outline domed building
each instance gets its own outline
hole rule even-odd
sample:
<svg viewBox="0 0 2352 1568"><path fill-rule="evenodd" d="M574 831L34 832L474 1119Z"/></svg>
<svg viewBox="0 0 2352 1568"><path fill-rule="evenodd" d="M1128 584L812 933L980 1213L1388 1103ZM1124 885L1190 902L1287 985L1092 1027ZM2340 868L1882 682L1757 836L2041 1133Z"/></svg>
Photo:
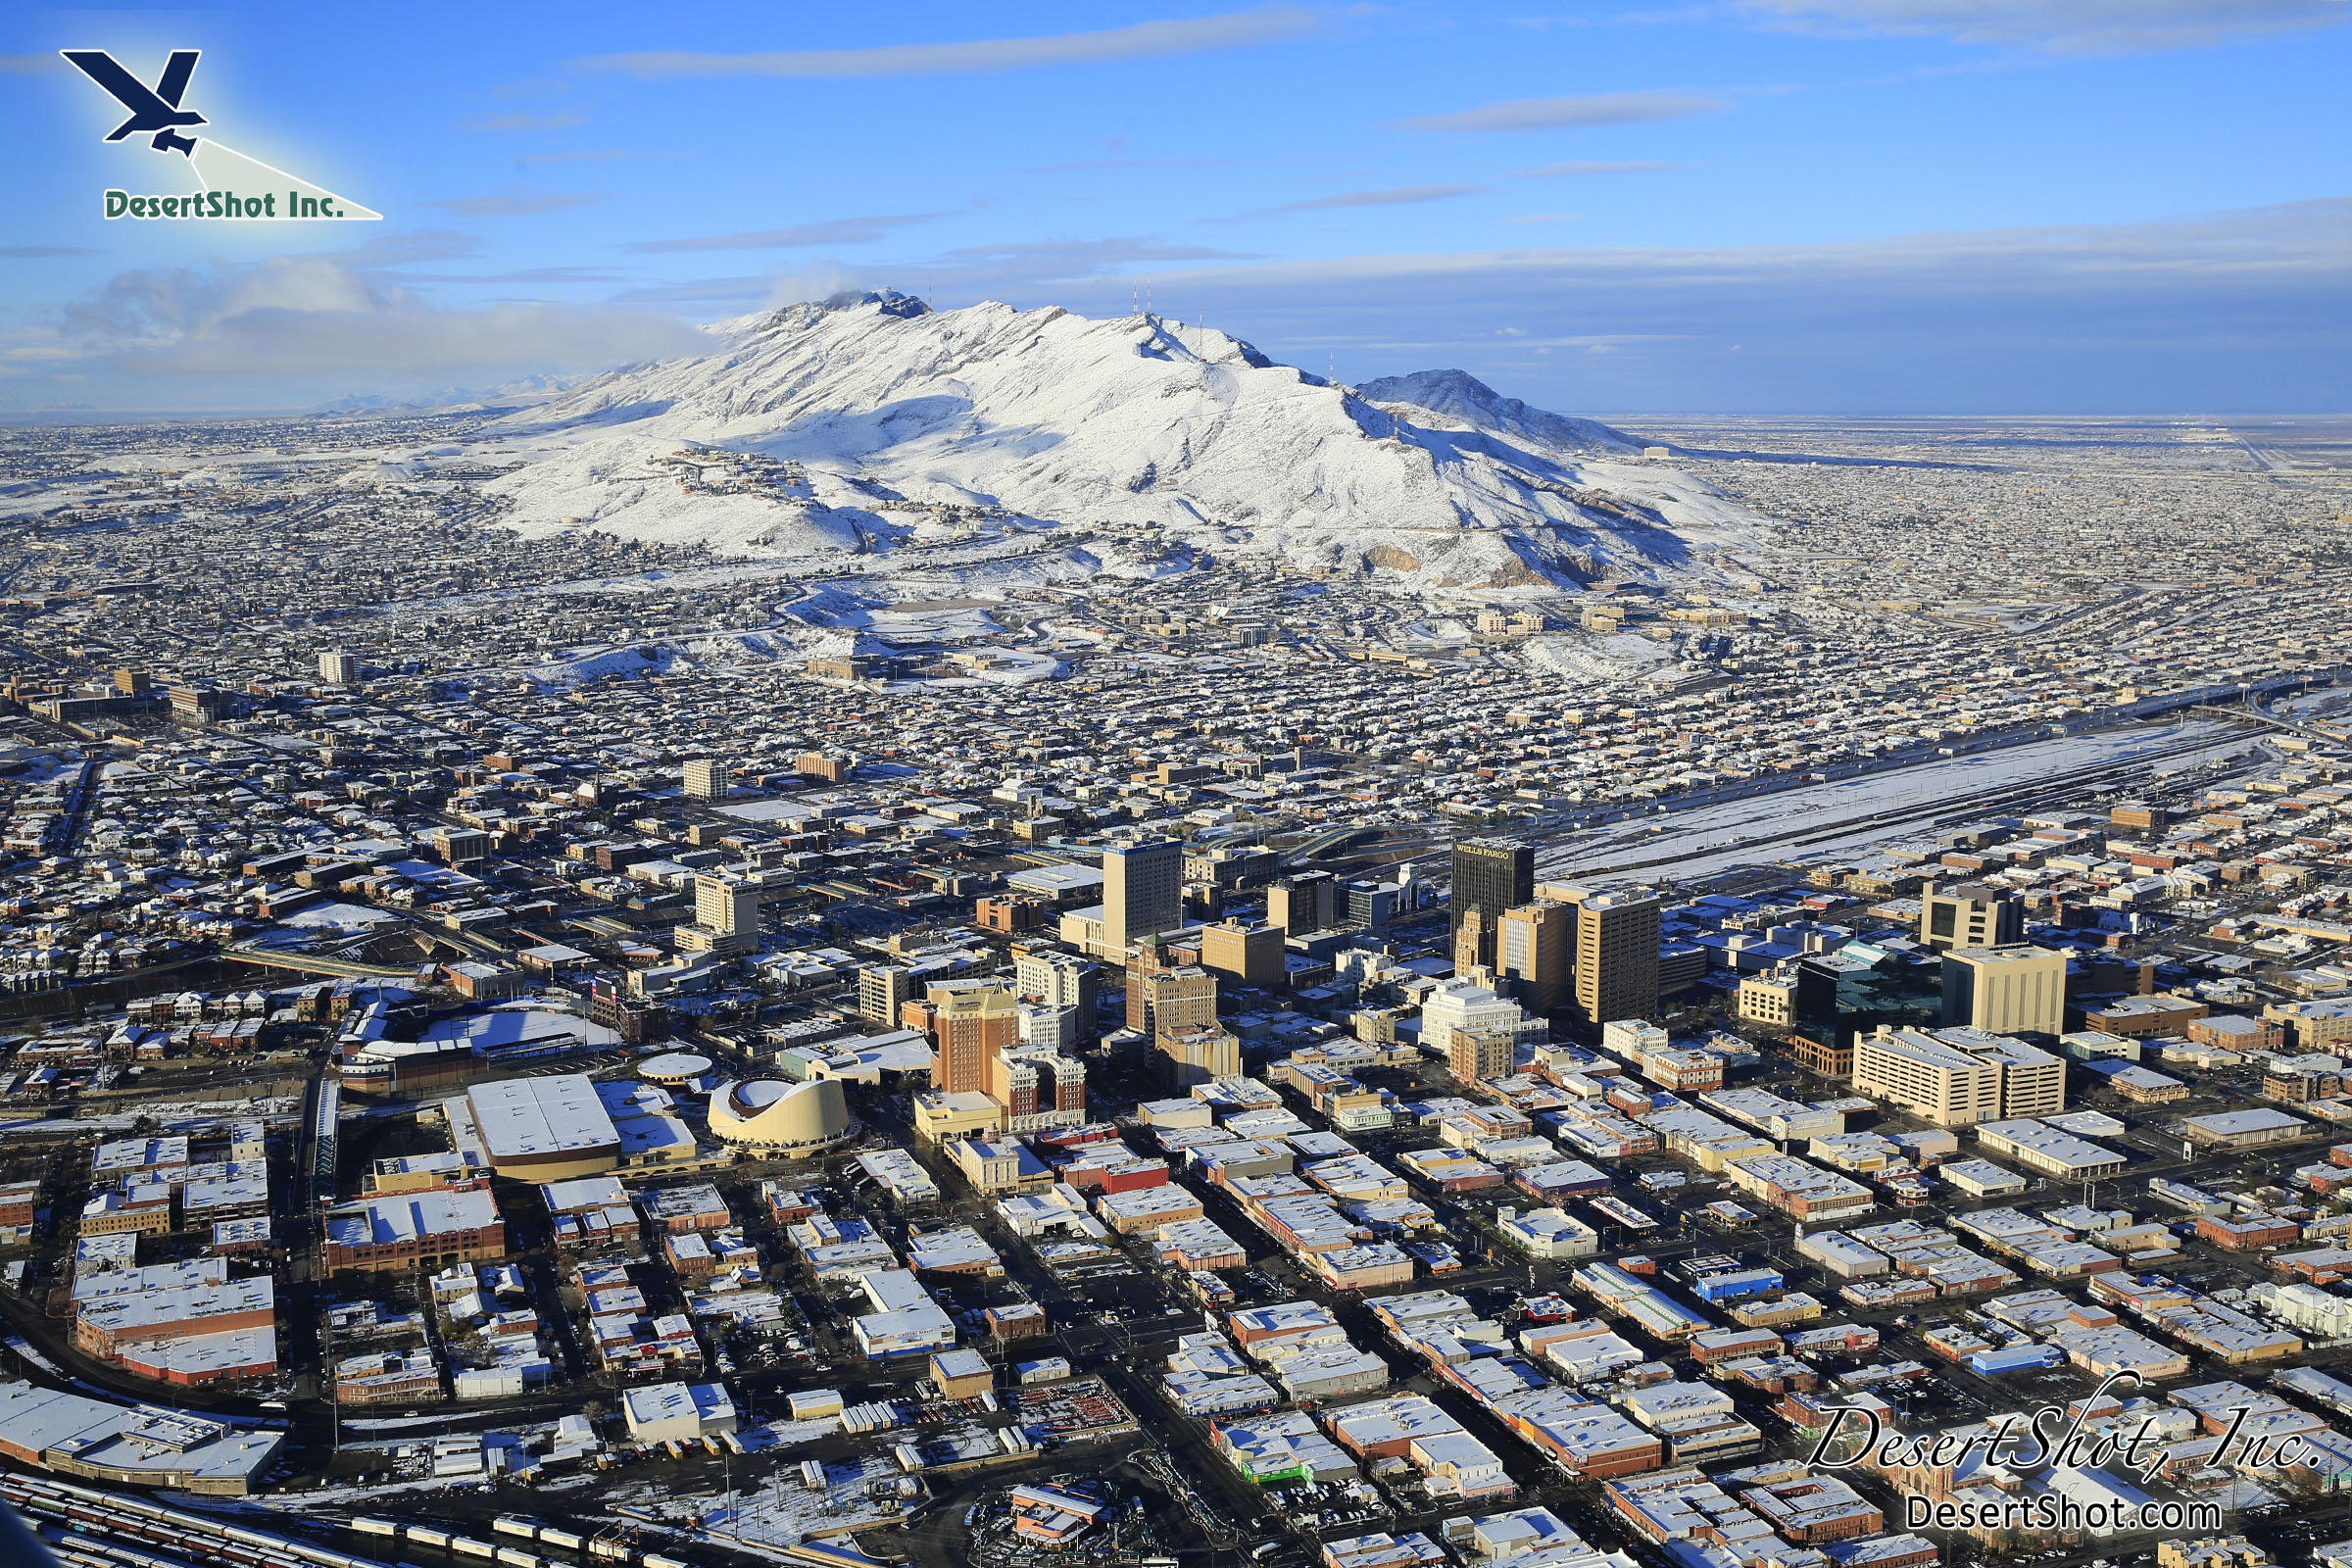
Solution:
<svg viewBox="0 0 2352 1568"><path fill-rule="evenodd" d="M711 1057L691 1052L669 1052L642 1060L637 1067L638 1074L650 1082L670 1087L693 1086L712 1069Z"/></svg>
<svg viewBox="0 0 2352 1568"><path fill-rule="evenodd" d="M708 1116L710 1133L731 1147L759 1153L793 1155L811 1152L849 1139L857 1131L841 1082L824 1078L796 1083L757 1078L722 1085L710 1097Z"/></svg>

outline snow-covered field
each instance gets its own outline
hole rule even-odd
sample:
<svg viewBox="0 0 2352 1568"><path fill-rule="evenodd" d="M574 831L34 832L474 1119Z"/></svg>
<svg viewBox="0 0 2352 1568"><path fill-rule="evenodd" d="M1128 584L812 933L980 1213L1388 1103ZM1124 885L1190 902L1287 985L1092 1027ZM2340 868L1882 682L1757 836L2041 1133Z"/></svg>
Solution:
<svg viewBox="0 0 2352 1568"><path fill-rule="evenodd" d="M400 917L390 912L364 906L342 903L330 903L306 907L286 916L279 924L300 929L335 929L352 930L365 929L379 925L401 923Z"/></svg>

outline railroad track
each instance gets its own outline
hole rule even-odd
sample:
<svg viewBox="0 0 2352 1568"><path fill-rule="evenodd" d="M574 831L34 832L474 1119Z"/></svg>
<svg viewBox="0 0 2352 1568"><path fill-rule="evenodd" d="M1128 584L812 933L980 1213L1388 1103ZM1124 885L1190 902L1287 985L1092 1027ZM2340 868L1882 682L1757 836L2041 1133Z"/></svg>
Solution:
<svg viewBox="0 0 2352 1568"><path fill-rule="evenodd" d="M1929 804L1866 812L1829 822L1808 822L1782 832L1761 834L1719 846L1679 850L1673 854L1577 868L1577 875L1600 875L1660 868L1697 858L1770 849L1776 845L1797 851L1873 827L1898 828L1908 824L1935 825L1991 812L2056 803L2137 776L2164 760L2210 748L2212 739L2200 739L2120 761L2110 761L2022 784L2008 784ZM1565 846L1544 857L1551 863L1539 865L1539 873L1555 870L1572 852ZM1608 848L1629 848L1638 841L1621 838Z"/></svg>

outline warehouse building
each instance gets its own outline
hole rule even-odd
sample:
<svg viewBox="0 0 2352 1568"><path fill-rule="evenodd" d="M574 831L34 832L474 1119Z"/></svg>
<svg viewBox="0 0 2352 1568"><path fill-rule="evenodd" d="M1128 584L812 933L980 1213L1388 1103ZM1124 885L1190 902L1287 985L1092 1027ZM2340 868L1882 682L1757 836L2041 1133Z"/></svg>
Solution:
<svg viewBox="0 0 2352 1568"><path fill-rule="evenodd" d="M2013 1159L2034 1171L2068 1181L2099 1180L2118 1174L2124 1169L2124 1158L2115 1152L2036 1120L2021 1119L1979 1124L1976 1130L1980 1143L1988 1151Z"/></svg>
<svg viewBox="0 0 2352 1568"><path fill-rule="evenodd" d="M690 1385L683 1382L664 1382L622 1391L623 1415L630 1435L637 1443L650 1445L673 1441L690 1441L737 1430L738 1412L724 1386L714 1383Z"/></svg>

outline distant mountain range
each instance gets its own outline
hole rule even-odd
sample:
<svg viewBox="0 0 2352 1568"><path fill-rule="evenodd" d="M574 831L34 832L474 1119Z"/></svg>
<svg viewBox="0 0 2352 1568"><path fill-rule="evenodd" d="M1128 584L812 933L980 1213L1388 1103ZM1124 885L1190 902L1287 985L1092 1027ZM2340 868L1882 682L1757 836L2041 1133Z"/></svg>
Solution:
<svg viewBox="0 0 2352 1568"><path fill-rule="evenodd" d="M1459 370L1428 370L1347 388L1272 360L1229 334L1146 315L1106 320L990 303L941 313L894 292L795 305L714 325L708 355L621 368L544 397L484 431L525 466L491 484L514 503L505 520L529 532L589 525L624 536L700 542L738 557L889 551L941 537L995 539L1037 556L1057 535L1098 570L1154 570L1220 558L1276 556L1307 570L1366 573L1425 586L1528 586L1713 575L1717 555L1752 544L1762 522L1684 472L1641 457L1642 442L1606 425L1527 407ZM753 467L680 468L676 454L708 447L752 460Z"/></svg>
<svg viewBox="0 0 2352 1568"><path fill-rule="evenodd" d="M395 399L373 394L350 394L305 411L310 416L408 411L461 412L487 409L513 409L541 403L579 383L581 376L563 377L535 375L488 389L444 388L430 394L409 399Z"/></svg>

